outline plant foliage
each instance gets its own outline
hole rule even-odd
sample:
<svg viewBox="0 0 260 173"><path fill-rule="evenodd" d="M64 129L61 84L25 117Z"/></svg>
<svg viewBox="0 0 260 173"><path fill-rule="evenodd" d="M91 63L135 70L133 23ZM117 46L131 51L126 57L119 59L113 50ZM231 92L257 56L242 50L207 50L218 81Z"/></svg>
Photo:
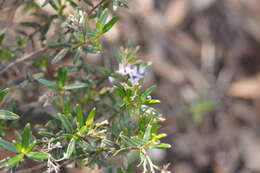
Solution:
<svg viewBox="0 0 260 173"><path fill-rule="evenodd" d="M59 172L60 166L73 162L78 167L87 167L92 168L96 165L102 168L116 168L112 172L124 173L131 172L133 164L128 158L129 153L136 152L139 157L139 166L142 166L144 172L153 172L160 167L154 164L148 154L148 150L152 148L167 149L170 145L160 141L166 134L158 133L159 123L164 120L159 112L150 105L160 101L152 98L151 94L155 87L144 89L142 84L146 68L151 64L142 61L136 57L137 49L128 44L115 52L114 59L118 63L111 69L111 58L104 56L104 66L93 66L85 63L88 54L104 54L104 49L100 40L104 34L107 34L120 19L118 9L128 7L126 2L119 0L105 0L98 2L90 0L45 0L41 7L32 1L22 1L14 5L23 6L25 10L38 9L48 5L55 10L55 14L42 13L38 10L34 10L33 15L41 19L39 22L29 21L21 23L25 31L18 31L21 36L16 38L16 47L11 49L5 46L5 33L0 33L0 75L4 75L10 68L29 59L34 72L29 71L26 79L14 86L0 91L0 102L6 102L5 98L29 86L33 86L42 92L39 100L43 108L47 106L54 108L56 112L46 112L46 122L36 125L26 124L21 133L17 133L17 140L8 141L0 137L0 147L14 153L13 157L7 158L0 162L0 167L11 167L13 172L26 160L32 160L46 163L48 172ZM0 109L0 123L3 135L8 124L24 123L12 107L5 103L0 105L4 107ZM28 55L25 51L33 37L37 37L43 48ZM47 34L53 24L55 24L55 36L47 39ZM49 76L48 66L56 67L53 77ZM34 32L28 35L25 30L30 27ZM69 14L65 13L67 7L74 9ZM123 162L116 164L112 161L117 158ZM69 65L64 61L71 61Z"/></svg>

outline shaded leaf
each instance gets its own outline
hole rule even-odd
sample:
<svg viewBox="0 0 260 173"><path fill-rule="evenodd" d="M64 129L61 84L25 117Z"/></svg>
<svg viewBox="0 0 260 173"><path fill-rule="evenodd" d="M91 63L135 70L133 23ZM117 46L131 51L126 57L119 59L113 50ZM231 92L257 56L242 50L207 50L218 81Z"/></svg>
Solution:
<svg viewBox="0 0 260 173"><path fill-rule="evenodd" d="M44 79L36 79L36 81L50 88L58 89L59 87L58 83L56 82L51 81Z"/></svg>
<svg viewBox="0 0 260 173"><path fill-rule="evenodd" d="M36 29L41 26L37 23L35 22L22 22L21 25L26 27L30 27Z"/></svg>
<svg viewBox="0 0 260 173"><path fill-rule="evenodd" d="M20 118L17 114L14 113L7 110L0 110L0 119L5 120L16 120Z"/></svg>
<svg viewBox="0 0 260 173"><path fill-rule="evenodd" d="M60 61L66 56L69 51L68 49L63 49L52 59L51 63L54 64L58 63Z"/></svg>
<svg viewBox="0 0 260 173"><path fill-rule="evenodd" d="M85 151L95 151L95 148L85 141L83 140L77 140L77 144Z"/></svg>
<svg viewBox="0 0 260 173"><path fill-rule="evenodd" d="M18 151L16 149L15 145L1 138L0 139L0 147L1 147L7 150L17 153Z"/></svg>
<svg viewBox="0 0 260 173"><path fill-rule="evenodd" d="M145 132L143 139L147 141L149 140L151 136L151 131L152 127L149 123L148 125Z"/></svg>
<svg viewBox="0 0 260 173"><path fill-rule="evenodd" d="M5 33L0 33L0 45L1 45L5 37Z"/></svg>
<svg viewBox="0 0 260 173"><path fill-rule="evenodd" d="M124 143L128 146L137 146L140 145L128 137L123 135L120 135L120 137Z"/></svg>
<svg viewBox="0 0 260 173"><path fill-rule="evenodd" d="M63 127L64 127L67 132L73 132L73 127L70 120L69 120L67 116L64 115L59 113L58 115Z"/></svg>
<svg viewBox="0 0 260 173"><path fill-rule="evenodd" d="M104 10L103 10L99 18L99 22L100 21L102 25L104 25L108 17L109 13L107 8Z"/></svg>

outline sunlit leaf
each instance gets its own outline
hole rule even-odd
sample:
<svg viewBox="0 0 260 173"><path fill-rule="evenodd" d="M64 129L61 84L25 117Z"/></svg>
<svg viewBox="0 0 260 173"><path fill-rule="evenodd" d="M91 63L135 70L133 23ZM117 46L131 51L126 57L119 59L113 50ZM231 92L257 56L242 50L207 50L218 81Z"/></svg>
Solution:
<svg viewBox="0 0 260 173"><path fill-rule="evenodd" d="M24 156L21 154L17 154L19 155L16 155L11 158L6 162L5 166L7 167L11 167L17 164L21 161L22 161Z"/></svg>
<svg viewBox="0 0 260 173"><path fill-rule="evenodd" d="M91 126L93 124L95 115L96 113L96 108L94 107L88 115L87 119L85 124L87 125L85 126Z"/></svg>
<svg viewBox="0 0 260 173"><path fill-rule="evenodd" d="M31 130L30 124L27 124L24 129L22 135L22 139L21 143L23 148L27 148L29 145L30 144Z"/></svg>
<svg viewBox="0 0 260 173"><path fill-rule="evenodd" d="M108 32L119 19L119 16L115 16L117 17L113 17L109 22L104 25L103 29L103 33L104 33Z"/></svg>
<svg viewBox="0 0 260 173"><path fill-rule="evenodd" d="M67 148L67 150L65 154L65 158L70 158L70 157L74 151L75 149L75 139L71 139Z"/></svg>
<svg viewBox="0 0 260 173"><path fill-rule="evenodd" d="M40 161L42 161L47 159L51 156L50 155L49 153L41 152L30 152L26 154L26 156L33 160Z"/></svg>

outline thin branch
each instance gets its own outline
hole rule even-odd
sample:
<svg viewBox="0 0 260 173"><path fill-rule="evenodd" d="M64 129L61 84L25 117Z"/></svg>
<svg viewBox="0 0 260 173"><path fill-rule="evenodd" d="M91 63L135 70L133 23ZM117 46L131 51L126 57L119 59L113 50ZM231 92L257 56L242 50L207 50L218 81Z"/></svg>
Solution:
<svg viewBox="0 0 260 173"><path fill-rule="evenodd" d="M91 15L93 12L105 2L108 0L103 0L100 2L87 13L87 16Z"/></svg>
<svg viewBox="0 0 260 173"><path fill-rule="evenodd" d="M0 70L0 75L2 74L10 68L13 67L13 66L25 61L26 61L35 57L49 49L48 47L44 48L43 48L39 50L23 56L23 57L20 58L15 60L15 61L8 64L1 69Z"/></svg>

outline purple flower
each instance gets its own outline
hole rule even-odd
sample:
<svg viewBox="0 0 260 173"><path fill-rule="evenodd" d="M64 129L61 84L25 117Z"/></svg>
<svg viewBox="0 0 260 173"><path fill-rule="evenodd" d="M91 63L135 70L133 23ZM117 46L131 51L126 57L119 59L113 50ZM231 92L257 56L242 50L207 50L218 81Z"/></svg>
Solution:
<svg viewBox="0 0 260 173"><path fill-rule="evenodd" d="M127 65L121 64L119 64L119 69L115 72L118 74L122 75L127 76L129 77L129 81L134 85L138 83L138 81L144 77L145 67L139 67L132 65L132 66L128 64ZM115 78L111 77L109 77L109 80L112 84L115 80Z"/></svg>
<svg viewBox="0 0 260 173"><path fill-rule="evenodd" d="M127 65L119 64L119 69L115 72L122 75L128 75L133 72L133 70L130 65Z"/></svg>
<svg viewBox="0 0 260 173"><path fill-rule="evenodd" d="M109 76L108 79L110 83L114 83L116 79L113 77Z"/></svg>
<svg viewBox="0 0 260 173"><path fill-rule="evenodd" d="M138 68L135 66L131 72L131 73L128 74L130 78L129 79L132 84L134 84L138 83L139 79L142 79L144 76L144 69Z"/></svg>

